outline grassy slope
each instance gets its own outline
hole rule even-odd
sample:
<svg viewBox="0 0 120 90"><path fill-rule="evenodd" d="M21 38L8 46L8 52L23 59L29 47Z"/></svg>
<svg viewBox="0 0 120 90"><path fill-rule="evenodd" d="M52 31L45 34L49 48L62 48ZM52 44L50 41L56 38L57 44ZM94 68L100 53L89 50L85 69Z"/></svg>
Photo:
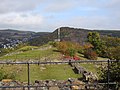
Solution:
<svg viewBox="0 0 120 90"><path fill-rule="evenodd" d="M21 52L17 54L16 53L20 51L18 51L14 54L1 57L0 60L7 60L20 61L36 60L42 60L44 58L49 59L53 59L60 58L61 54L57 52L52 51L56 49L54 48L50 48L52 49L42 50L38 49L27 51L21 53Z"/></svg>
<svg viewBox="0 0 120 90"><path fill-rule="evenodd" d="M30 74L31 80L32 82L36 80L55 79L60 80L65 80L69 78L77 78L81 77L81 75L75 74L70 66L66 64L62 64L60 65L48 65L42 66L34 65L30 65ZM20 51L19 50L14 53L15 54L10 54L7 56L5 56L1 57L1 60L6 60L21 61L34 60L38 60L42 61L46 59L47 60L59 60L61 58L61 54L58 52L53 51L57 49L53 48L48 48L47 50L46 45L44 48L44 46L39 48L38 49L26 51L21 53L16 53ZM16 73L16 80L25 81L27 81L27 66L25 65L18 65L20 66L16 65L0 65L0 68L5 71L5 72L9 74L10 73Z"/></svg>
<svg viewBox="0 0 120 90"><path fill-rule="evenodd" d="M30 68L30 73L31 81L33 82L35 80L39 80L52 79L63 80L67 79L71 77L72 78L76 78L81 77L81 75L75 74L72 69L69 65L49 65L41 66L35 65L31 65ZM59 52L55 52L56 49L54 48L45 48L48 46L42 46L42 47L32 50L27 51L20 53L16 53L19 52L21 49L17 51L13 54L6 56L1 57L0 59L3 60L8 60L19 61L36 60L44 61L45 60L59 60L61 58L61 54ZM0 66L2 70L3 69L7 73L12 73L12 72L16 73L16 79L22 81L27 81L27 69L26 65L4 65L4 68L2 64L2 66ZM94 72L92 73L96 73L97 70L94 64L86 63L88 64L83 63L79 64L88 70ZM79 55L82 61L83 60L88 60L81 54L79 54ZM100 58L100 57L97 59L101 60L105 60L104 58ZM24 49L23 47L22 49Z"/></svg>

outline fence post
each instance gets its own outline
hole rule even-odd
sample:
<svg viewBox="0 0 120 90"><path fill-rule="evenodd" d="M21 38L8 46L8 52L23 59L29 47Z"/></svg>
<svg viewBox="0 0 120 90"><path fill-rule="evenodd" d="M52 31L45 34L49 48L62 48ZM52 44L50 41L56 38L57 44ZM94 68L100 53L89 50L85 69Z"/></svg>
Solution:
<svg viewBox="0 0 120 90"><path fill-rule="evenodd" d="M110 69L109 71L110 67L110 60L108 60L107 64L108 62L108 66L107 77L107 86L108 90L109 90L109 83L110 73Z"/></svg>
<svg viewBox="0 0 120 90"><path fill-rule="evenodd" d="M27 65L28 77L28 90L30 90L30 72L29 63L28 61Z"/></svg>

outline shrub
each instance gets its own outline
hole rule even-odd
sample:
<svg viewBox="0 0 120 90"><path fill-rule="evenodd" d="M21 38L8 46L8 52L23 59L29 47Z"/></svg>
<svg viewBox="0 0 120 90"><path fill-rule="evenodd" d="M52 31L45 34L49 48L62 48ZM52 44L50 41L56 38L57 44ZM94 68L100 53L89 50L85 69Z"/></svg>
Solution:
<svg viewBox="0 0 120 90"><path fill-rule="evenodd" d="M96 60L97 60L98 55L95 53L97 52L95 52L91 49L87 49L84 53L84 57L89 59Z"/></svg>
<svg viewBox="0 0 120 90"><path fill-rule="evenodd" d="M68 48L66 52L69 56L73 57L75 55L76 51L76 50L72 48Z"/></svg>

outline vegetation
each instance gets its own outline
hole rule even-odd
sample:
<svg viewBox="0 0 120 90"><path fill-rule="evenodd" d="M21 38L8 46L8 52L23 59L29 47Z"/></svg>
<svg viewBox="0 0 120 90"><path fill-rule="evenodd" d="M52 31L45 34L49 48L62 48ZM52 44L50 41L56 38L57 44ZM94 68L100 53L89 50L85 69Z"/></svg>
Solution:
<svg viewBox="0 0 120 90"><path fill-rule="evenodd" d="M98 54L97 56L96 52L91 49L89 49L84 52L84 57L92 60L97 60Z"/></svg>
<svg viewBox="0 0 120 90"><path fill-rule="evenodd" d="M75 74L71 67L70 66L66 64L54 65L50 64L52 65L30 65L30 76L31 80L29 81L34 82L36 80L49 80L47 79L51 80L53 79L60 80L67 80L69 78L80 78L83 76L80 74ZM5 66L0 66L2 68L4 68L2 70L6 71L7 75L11 73L15 73L15 79L21 81L25 81L23 82L27 81L27 66L25 65L18 65L20 66L16 65L3 65ZM1 76L2 78L0 79L3 79L2 75L3 76L2 74ZM11 79L13 79L12 77Z"/></svg>
<svg viewBox="0 0 120 90"><path fill-rule="evenodd" d="M34 46L26 46L17 50L19 51L23 51L23 52L31 50L38 49L38 47Z"/></svg>
<svg viewBox="0 0 120 90"><path fill-rule="evenodd" d="M77 51L79 48L79 44L75 43L74 44L71 42L60 42L56 43L56 46L59 51L63 54L68 56L73 57L76 55Z"/></svg>
<svg viewBox="0 0 120 90"><path fill-rule="evenodd" d="M86 70L91 72L95 74L99 74L95 71L98 71L98 67L97 69L94 63L80 63L80 65L86 69Z"/></svg>
<svg viewBox="0 0 120 90"><path fill-rule="evenodd" d="M119 87L120 79L120 62L113 62L115 63L110 63L109 72L109 82L115 82L118 84L114 85L110 85L110 88L113 90L118 90L118 89L120 86ZM107 79L108 75L107 77L108 72L108 68L106 67L101 67L100 70L102 72L99 73L101 78L100 77L101 82L105 82L103 83L107 82L108 78ZM106 85L105 86L106 88Z"/></svg>
<svg viewBox="0 0 120 90"><path fill-rule="evenodd" d="M100 40L100 36L99 33L95 32L89 32L87 37L89 44L90 42L93 46L93 49L96 53L100 55L102 52L104 45L103 47L103 43L101 39Z"/></svg>
<svg viewBox="0 0 120 90"><path fill-rule="evenodd" d="M97 60L98 56L106 57L110 59L115 60L115 59L120 60L120 38L115 38L106 36L101 38L99 33L97 32L91 32L87 35L88 34L84 34L88 37L86 37L87 41L84 45L81 45L77 43L68 41L54 42L49 42L50 44L54 46L55 47L47 46L37 47L35 46L21 45L15 48L14 50L10 49L1 49L1 51L2 51L0 55L5 55L0 58L2 60L24 61L36 61L34 60L41 61L48 61L46 60L53 61L57 61L63 58L63 54L67 56L69 56L73 58L76 56L80 57L83 60L88 59ZM80 75L74 73L69 65L63 64L65 65L60 64L62 65L31 65L30 68L31 82L32 82L37 79L43 79L41 80L50 79L65 80L69 78L70 77L76 78L80 78L81 77L81 73ZM27 77L27 70L26 65L19 65L19 67L16 65L3 65L5 66L0 66L1 69L0 74L0 80L4 79L5 78L10 78L14 79L14 78L21 81L26 81ZM120 70L120 63L116 62L117 63L110 63L110 81L113 82L120 82L120 74L119 76ZM101 82L106 82L107 78L107 71L108 69L105 64L104 68L100 67L101 72L99 73ZM96 73L96 69L95 64L86 64L82 63L84 64L79 64L84 67L88 70L93 72ZM68 33L63 31L60 32L62 32L64 36L60 37L63 39L65 37L70 37L70 34L71 32L73 36L75 35L81 37L77 34L77 31L70 30L70 32ZM39 41L43 44L49 41L54 39L54 35L51 37L53 38L45 37L43 35L42 39L44 39ZM81 41L81 38L75 39L75 37L73 37L73 39L70 38L71 40L76 41ZM42 45L38 42L35 42L38 40L36 39L34 39L35 45Z"/></svg>
<svg viewBox="0 0 120 90"><path fill-rule="evenodd" d="M7 55L0 58L2 60L7 60L20 61L24 61L33 60L31 61L39 60L41 61L50 60L48 61L57 59L59 60L60 57L61 59L61 54L58 52L56 52L52 51L57 49L52 48L44 50L44 47L42 51L42 47L41 49L37 49L23 52L19 52L19 51L15 53L11 54L13 53Z"/></svg>
<svg viewBox="0 0 120 90"><path fill-rule="evenodd" d="M69 41L77 43L83 44L83 41L84 43L87 39L88 32L98 32L100 35L104 35L108 36L108 35L112 37L119 37L120 39L120 31L118 31L112 30L114 31L110 30L111 31L105 30L91 30L85 29L79 28L81 29L77 28L63 27L61 27L60 30L60 35L61 41ZM58 29L55 30L55 31L51 33L47 33L42 35L40 35L37 37L29 40L29 44L33 46L35 45L36 46L42 45L48 43L50 41L55 41L53 40L57 39L57 33Z"/></svg>
<svg viewBox="0 0 120 90"><path fill-rule="evenodd" d="M0 70L0 80L5 79L13 79L14 80L16 76L16 74L12 72L13 73L9 73L3 70Z"/></svg>
<svg viewBox="0 0 120 90"><path fill-rule="evenodd" d="M19 44L13 48L0 48L0 56L6 55L6 54L14 52L19 49L27 45L26 43L22 43L20 44Z"/></svg>

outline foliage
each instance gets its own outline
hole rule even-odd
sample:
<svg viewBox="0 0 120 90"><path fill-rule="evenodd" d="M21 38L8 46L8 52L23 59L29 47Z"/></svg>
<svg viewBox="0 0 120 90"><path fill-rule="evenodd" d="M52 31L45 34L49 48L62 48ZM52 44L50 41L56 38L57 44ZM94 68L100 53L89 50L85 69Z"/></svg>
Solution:
<svg viewBox="0 0 120 90"><path fill-rule="evenodd" d="M91 49L87 49L84 53L84 57L92 60L97 60L98 54L97 56L96 52Z"/></svg>
<svg viewBox="0 0 120 90"><path fill-rule="evenodd" d="M108 47L115 47L120 46L120 38L115 37L111 37L105 36L103 38L102 36L102 40L106 43L104 44Z"/></svg>
<svg viewBox="0 0 120 90"><path fill-rule="evenodd" d="M116 59L116 60L120 60L120 46L116 46L118 47L112 47L108 49L107 53L109 58L113 60Z"/></svg>
<svg viewBox="0 0 120 90"><path fill-rule="evenodd" d="M67 51L66 51L69 56L74 57L76 52L76 50L72 48L68 48Z"/></svg>
<svg viewBox="0 0 120 90"><path fill-rule="evenodd" d="M105 57L107 57L111 59L116 59L114 58L119 59L120 59L120 58L116 58L119 57L120 53L119 52L120 48L119 50L120 42L120 38L115 37L117 38L113 37L104 36L103 38L102 36L102 41L104 42L104 46L102 50L102 55L100 56Z"/></svg>
<svg viewBox="0 0 120 90"><path fill-rule="evenodd" d="M117 90L115 88L119 87L118 86L118 82L119 84L120 82L120 62L113 62L115 63L110 63L109 74L110 74L109 77L109 81L112 82L116 82L117 84L117 85L110 85L110 86L112 90ZM106 83L108 78L107 77L108 71L108 67L101 67L100 70L101 68L100 72L101 70L100 74L100 78L101 82L102 82Z"/></svg>
<svg viewBox="0 0 120 90"><path fill-rule="evenodd" d="M57 44L57 48L61 53L66 54L66 52L68 47L66 42L58 42Z"/></svg>
<svg viewBox="0 0 120 90"><path fill-rule="evenodd" d="M91 44L89 43L85 43L87 44L83 44L85 45L83 46L85 50L88 49L93 48L95 47Z"/></svg>
<svg viewBox="0 0 120 90"><path fill-rule="evenodd" d="M84 47L80 45L79 46L78 50L77 48L78 53L83 54L84 52Z"/></svg>
<svg viewBox="0 0 120 90"><path fill-rule="evenodd" d="M97 52L96 53L100 55L102 51L104 44L100 38L100 37L99 33L95 32L89 32L87 37L89 44L90 42L93 46L93 50Z"/></svg>
<svg viewBox="0 0 120 90"><path fill-rule="evenodd" d="M58 42L57 45L57 49L63 54L68 55L72 57L76 54L79 49L80 51L80 45L76 43L68 42Z"/></svg>

